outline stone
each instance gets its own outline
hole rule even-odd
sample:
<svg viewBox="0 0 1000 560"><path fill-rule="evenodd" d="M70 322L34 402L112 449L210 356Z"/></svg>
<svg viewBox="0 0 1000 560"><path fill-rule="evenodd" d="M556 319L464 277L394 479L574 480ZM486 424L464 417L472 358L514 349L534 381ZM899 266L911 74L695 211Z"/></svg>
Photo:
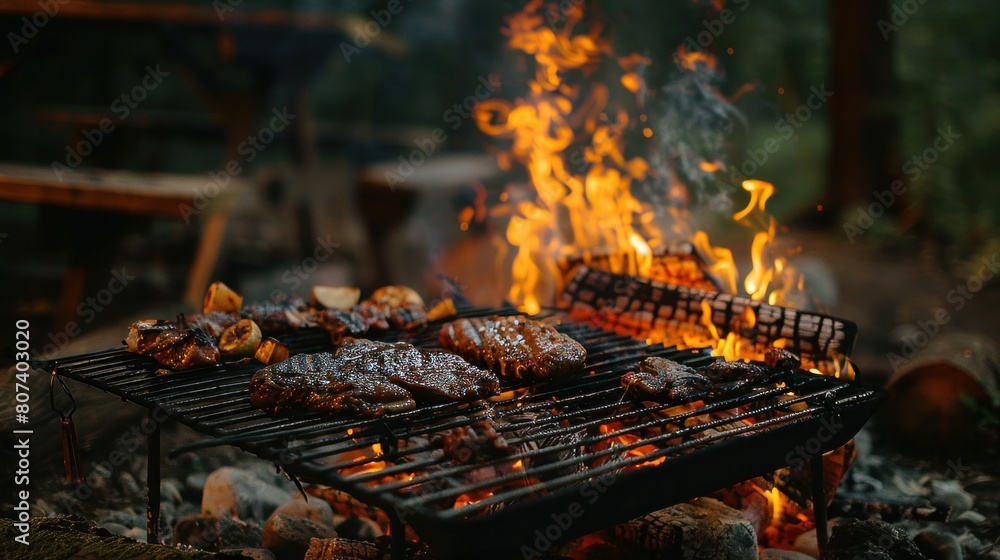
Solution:
<svg viewBox="0 0 1000 560"><path fill-rule="evenodd" d="M952 516L956 516L971 510L974 504L974 499L972 495L965 491L957 480L933 480L930 484L933 493L932 502L951 506L952 510Z"/></svg>
<svg viewBox="0 0 1000 560"><path fill-rule="evenodd" d="M333 525L338 535L344 538L362 541L373 541L377 538L384 535L384 533L377 523L369 519L356 516L347 517L335 516Z"/></svg>
<svg viewBox="0 0 1000 560"><path fill-rule="evenodd" d="M290 492L276 487L262 480L249 471L230 467L223 467L210 474L206 480L202 496L202 514L210 516L233 516L246 520L264 520L276 509L290 499Z"/></svg>
<svg viewBox="0 0 1000 560"><path fill-rule="evenodd" d="M918 549L930 560L963 560L963 556L962 547L958 539L955 535L931 528L928 528L918 533L913 540Z"/></svg>
<svg viewBox="0 0 1000 560"><path fill-rule="evenodd" d="M800 552L795 551L771 548L760 551L759 560L816 560L815 557L809 556Z"/></svg>
<svg viewBox="0 0 1000 560"><path fill-rule="evenodd" d="M986 516L974 510L969 510L955 517L954 521L964 524L971 527L978 527L987 521Z"/></svg>
<svg viewBox="0 0 1000 560"><path fill-rule="evenodd" d="M812 558L819 558L819 550L815 528L798 536L793 543L794 550ZM835 518L828 521L828 531L832 531L834 527L849 522L849 521L842 518Z"/></svg>
<svg viewBox="0 0 1000 560"><path fill-rule="evenodd" d="M871 520L840 524L832 529L830 540L820 560L854 560L861 558L868 560L926 560L924 555L902 530L882 521Z"/></svg>
<svg viewBox="0 0 1000 560"><path fill-rule="evenodd" d="M315 497L308 501L304 500L301 495L297 495L294 499L283 504L276 509L272 515L281 514L305 518L322 525L334 527L334 516L333 511L329 504Z"/></svg>
<svg viewBox="0 0 1000 560"><path fill-rule="evenodd" d="M305 518L281 514L275 514L268 518L263 530L263 546L274 553L279 560L302 560L309 548L311 539L315 538L326 539L338 536L331 526L325 526Z"/></svg>
<svg viewBox="0 0 1000 560"><path fill-rule="evenodd" d="M252 560L276 560L274 554L268 550L263 548L244 548L240 549L228 549L220 551L220 554L237 558Z"/></svg>
<svg viewBox="0 0 1000 560"><path fill-rule="evenodd" d="M757 560L758 554L756 534L751 524L740 512L712 498L700 498L661 510L612 528L613 544L618 545L629 552L656 557L668 555L672 558L692 559L709 557L715 560ZM675 556L677 550L681 553Z"/></svg>
<svg viewBox="0 0 1000 560"><path fill-rule="evenodd" d="M180 519L174 526L171 541L174 545L182 544L205 550L214 551L230 548L253 548L261 546L262 534L260 527L255 524L249 524L235 518L227 517L214 517L202 515L190 515Z"/></svg>
<svg viewBox="0 0 1000 560"><path fill-rule="evenodd" d="M132 475L128 472L122 472L118 477L118 485L125 497L131 499L137 499L145 496L145 491L141 488Z"/></svg>
<svg viewBox="0 0 1000 560"><path fill-rule="evenodd" d="M166 479L161 482L161 498L165 503L180 504L183 500L180 483L172 479Z"/></svg>
<svg viewBox="0 0 1000 560"><path fill-rule="evenodd" d="M132 528L127 531L124 536L139 542L147 542L147 533L146 529L138 528Z"/></svg>

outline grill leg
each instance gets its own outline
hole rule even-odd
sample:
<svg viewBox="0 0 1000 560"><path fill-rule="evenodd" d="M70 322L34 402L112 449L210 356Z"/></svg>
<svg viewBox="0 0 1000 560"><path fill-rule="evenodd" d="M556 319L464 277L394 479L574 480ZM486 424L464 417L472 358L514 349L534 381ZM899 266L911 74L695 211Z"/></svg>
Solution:
<svg viewBox="0 0 1000 560"><path fill-rule="evenodd" d="M147 441L147 543L159 543L160 506L160 463L161 459L160 436L160 425L151 415L147 417L154 427Z"/></svg>
<svg viewBox="0 0 1000 560"><path fill-rule="evenodd" d="M816 525L817 542L821 558L828 541L827 509L824 485L823 460L822 454L818 454L811 459L811 476L814 511L814 518Z"/></svg>
<svg viewBox="0 0 1000 560"><path fill-rule="evenodd" d="M393 560L404 560L406 555L405 524L396 512L386 509L390 522L390 558Z"/></svg>

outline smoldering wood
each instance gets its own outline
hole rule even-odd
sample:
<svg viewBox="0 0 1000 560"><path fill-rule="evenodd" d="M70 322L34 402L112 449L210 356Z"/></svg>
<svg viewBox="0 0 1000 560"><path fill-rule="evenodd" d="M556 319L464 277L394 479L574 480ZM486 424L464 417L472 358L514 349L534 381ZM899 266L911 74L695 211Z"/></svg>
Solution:
<svg viewBox="0 0 1000 560"><path fill-rule="evenodd" d="M824 315L782 307L727 294L694 289L628 276L615 274L586 266L580 266L564 290L559 302L560 306L569 310L572 316L628 336L645 337L651 332L675 330L679 327L707 334L707 330L702 324L703 302L707 302L711 314L710 319L721 335L729 334L749 308L757 320L752 328L740 323L739 335L762 347L767 347L779 339L786 339L786 349L808 358L821 361L831 359L837 354L850 355L856 334L856 327L852 323Z"/></svg>

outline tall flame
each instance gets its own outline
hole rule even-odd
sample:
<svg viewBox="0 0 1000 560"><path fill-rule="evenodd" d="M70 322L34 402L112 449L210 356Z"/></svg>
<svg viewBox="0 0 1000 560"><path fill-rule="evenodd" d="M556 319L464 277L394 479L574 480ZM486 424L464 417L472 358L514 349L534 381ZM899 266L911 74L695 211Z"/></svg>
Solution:
<svg viewBox="0 0 1000 560"><path fill-rule="evenodd" d="M547 27L540 0L535 0L508 19L509 46L532 57L536 67L534 77L528 81L529 95L516 101L488 100L478 105L475 117L480 128L490 135L511 139L511 146L504 159L520 162L527 170L536 197L516 203L506 231L506 239L515 249L512 265L512 286L507 297L528 312L538 312L543 301L551 301L558 287L552 283L558 278L557 259L571 254L610 254L612 271L647 276L652 263L652 247L657 241L658 233L650 224L653 213L631 194L632 182L645 180L650 166L640 157L627 158L624 153L624 136L635 126L625 110L613 106L608 85L587 82L581 79L601 63L616 63L622 71L621 82L626 91L637 92L642 88L642 77L633 70L642 57L613 58L611 45L601 34L601 26L593 25L585 34L573 34L584 15L581 5L569 4L565 20L557 27Z"/></svg>
<svg viewBox="0 0 1000 560"><path fill-rule="evenodd" d="M633 118L623 107L625 100L646 90L640 68L652 62L638 54L616 57L600 23L584 24L583 2L560 3L563 18L547 18L542 0L531 0L522 10L509 17L504 31L510 47L534 61L526 95L513 101L491 99L480 103L474 114L478 126L489 135L509 141L509 146L498 159L503 167L518 163L526 170L531 189L527 196L507 192L505 210L510 216L504 237L513 250L508 254L510 275L509 300L531 314L554 300L563 280L557 263L566 258L587 262L600 255L602 266L613 272L648 277L656 265L655 250L667 235L689 240L703 261L705 270L725 293L738 293L740 278L731 249L711 245L707 232L694 229L692 215L685 207L686 189L672 169L656 171L670 176L668 199L682 201L655 212L632 194L632 186L653 175L646 159L626 156L626 138L639 126L647 139L654 135L645 113ZM751 268L743 279L742 287L752 300L782 305L801 292L802 281L777 242L778 224L765 208L775 189L766 181L748 180L741 184L750 197L746 206L731 217L752 231ZM701 321L665 341L673 344L712 346L717 354L731 359L759 357L763 350L739 338L740 328L730 328L723 337L704 313ZM712 54L679 48L673 57L680 70L694 76L716 69L717 61ZM726 165L717 161L702 161L696 166L703 174L724 171ZM592 79L599 69L610 69L617 79ZM755 319L751 313L733 327L751 328ZM685 274L676 274L678 282L687 280Z"/></svg>

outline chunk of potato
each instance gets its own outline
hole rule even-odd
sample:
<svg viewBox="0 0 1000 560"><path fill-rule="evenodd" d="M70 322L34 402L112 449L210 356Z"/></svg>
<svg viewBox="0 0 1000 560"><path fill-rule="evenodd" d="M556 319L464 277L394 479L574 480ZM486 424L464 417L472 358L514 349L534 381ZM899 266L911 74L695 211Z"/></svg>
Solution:
<svg viewBox="0 0 1000 560"><path fill-rule="evenodd" d="M261 343L256 352L255 357L257 360L266 365L270 365L276 363L286 360L290 357L290 353L288 347L281 342L273 338L267 338Z"/></svg>
<svg viewBox="0 0 1000 560"><path fill-rule="evenodd" d="M312 288L311 299L313 305L333 310L349 310L357 304L360 298L360 289L355 287L344 287L316 286Z"/></svg>

